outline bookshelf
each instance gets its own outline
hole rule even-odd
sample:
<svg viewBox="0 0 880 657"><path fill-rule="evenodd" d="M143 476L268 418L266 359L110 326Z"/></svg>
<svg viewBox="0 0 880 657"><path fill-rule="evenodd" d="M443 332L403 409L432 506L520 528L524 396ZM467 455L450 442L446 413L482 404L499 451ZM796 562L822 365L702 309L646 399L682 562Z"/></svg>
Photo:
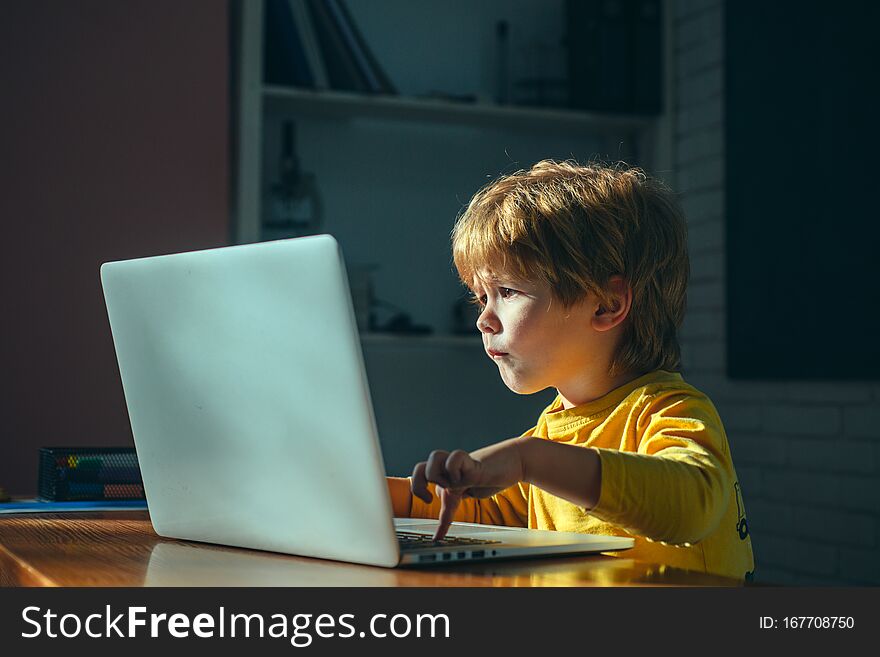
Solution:
<svg viewBox="0 0 880 657"><path fill-rule="evenodd" d="M473 335L441 334L415 335L398 335L383 333L374 333L366 332L361 334L361 341L363 345L371 347L394 346L411 346L418 349L431 348L452 348L471 349L482 351L483 347L481 338L475 331Z"/></svg>
<svg viewBox="0 0 880 657"><path fill-rule="evenodd" d="M262 93L264 105L301 115L340 119L367 118L401 121L431 122L546 133L618 135L622 132L638 132L650 129L655 119L643 117L580 112L564 109L502 106L486 103L466 103L424 98L414 98L395 96L377 96L335 91L320 91L272 86L264 86Z"/></svg>
<svg viewBox="0 0 880 657"><path fill-rule="evenodd" d="M486 102L461 102L439 98L398 95L370 95L344 91L307 89L263 84L264 0L241 0L234 5L237 16L233 22L234 63L233 78L235 122L232 209L232 238L235 243L247 243L261 240L264 196L267 182L273 174L267 170L266 143L275 133L269 132L272 116L285 115L302 121L303 130L309 130L310 122L335 122L341 132L353 124L371 122L390 130L411 131L430 130L437 126L522 135L534 141L542 139L571 140L573 153L577 145L591 139L602 144L604 152L617 156L617 144L624 142L635 146L626 157L671 183L671 147L674 130L670 108L674 48L669 37L672 12L664 0L665 101L666 109L659 117L586 112L557 108L496 105ZM336 148L342 153L347 145L329 144L328 149ZM443 344L444 327L434 324ZM325 225L327 232L336 233L336 226ZM457 336L447 344L460 344ZM462 193L456 189L455 197L461 199ZM381 158L375 167L382 168Z"/></svg>
<svg viewBox="0 0 880 657"><path fill-rule="evenodd" d="M650 118L547 108L462 102L403 94L409 87L399 83L402 96L374 95L263 84L263 0L233 0L233 136L232 241L244 244L262 239L263 194L273 179L280 117L295 119L303 169L313 172L324 203L324 229L340 239L349 267L372 267L375 296L411 314L415 323L433 327L430 335L362 333L361 343L388 474L407 475L414 464L437 447L476 449L494 440L520 434L553 398L552 389L525 398L511 393L499 378L496 364L485 357L479 335L452 335L452 309L462 291L450 264L449 234L455 214L490 174L526 166L539 159L589 156L593 151L618 156L619 143L635 146L626 157L671 183L673 123L671 108L674 44L670 41L672 12L664 0L665 112ZM526 7L505 1L472 3L463 1L441 5L487 17L488 7ZM381 11L392 5L410 16L418 9L400 0L389 1ZM472 20L450 15L455 31ZM553 3L535 2L543 16ZM400 47L392 35L384 44ZM413 431L413 418L419 418L419 431ZM469 55L456 60L469 66Z"/></svg>

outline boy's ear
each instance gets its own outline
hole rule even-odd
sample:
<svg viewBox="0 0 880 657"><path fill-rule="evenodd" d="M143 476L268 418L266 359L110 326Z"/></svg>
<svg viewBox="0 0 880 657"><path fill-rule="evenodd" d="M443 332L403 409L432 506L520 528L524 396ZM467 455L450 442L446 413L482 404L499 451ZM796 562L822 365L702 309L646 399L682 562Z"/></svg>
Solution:
<svg viewBox="0 0 880 657"><path fill-rule="evenodd" d="M612 299L612 305L608 307L602 303L597 304L595 311L591 319L592 327L598 331L607 331L622 323L628 315L632 304L632 289L623 277L618 274L610 278L607 287L607 291Z"/></svg>

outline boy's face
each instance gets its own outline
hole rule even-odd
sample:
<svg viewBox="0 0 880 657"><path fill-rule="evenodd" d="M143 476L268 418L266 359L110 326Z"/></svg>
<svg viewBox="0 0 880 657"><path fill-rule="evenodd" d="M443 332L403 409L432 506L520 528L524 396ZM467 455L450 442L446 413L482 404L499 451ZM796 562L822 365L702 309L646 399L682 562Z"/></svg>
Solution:
<svg viewBox="0 0 880 657"><path fill-rule="evenodd" d="M511 390L520 394L529 394L551 387L559 389L560 393L577 385L590 371L603 371L614 347L605 332L595 330L592 325L597 303L591 294L582 302L567 308L553 296L550 287L543 283L524 281L513 276L482 270L475 278L472 289L481 309L477 322L486 352L496 363L503 381Z"/></svg>

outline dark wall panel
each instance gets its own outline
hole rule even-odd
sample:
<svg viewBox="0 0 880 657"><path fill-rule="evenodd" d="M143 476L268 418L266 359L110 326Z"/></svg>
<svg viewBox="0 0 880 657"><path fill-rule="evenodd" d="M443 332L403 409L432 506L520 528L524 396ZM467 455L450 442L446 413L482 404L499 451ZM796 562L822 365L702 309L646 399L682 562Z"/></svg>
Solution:
<svg viewBox="0 0 880 657"><path fill-rule="evenodd" d="M227 4L212 0L76 0L3 1L0 5L0 136L0 221L2 225L2 339L0 349L4 373L0 410L0 485L15 494L36 492L37 448L44 445L131 445L132 441L99 281L99 266L102 261L227 244L229 232L228 191Z"/></svg>
<svg viewBox="0 0 880 657"><path fill-rule="evenodd" d="M880 61L876 31L880 21L880 4L849 0L828 5L805 3L725 2L726 69L725 73L728 373L738 379L880 379L880 292L880 243L877 165L878 158L876 68Z"/></svg>

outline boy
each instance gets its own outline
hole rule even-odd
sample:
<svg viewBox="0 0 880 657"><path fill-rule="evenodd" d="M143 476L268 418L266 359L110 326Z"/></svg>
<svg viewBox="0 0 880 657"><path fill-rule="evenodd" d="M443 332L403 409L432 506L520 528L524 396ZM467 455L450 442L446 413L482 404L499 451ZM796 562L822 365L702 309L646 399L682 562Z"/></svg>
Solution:
<svg viewBox="0 0 880 657"><path fill-rule="evenodd" d="M749 577L754 567L744 508L723 425L710 399L683 381L679 373L680 353L676 333L683 319L689 269L684 218L671 191L638 169L545 161L489 184L477 193L457 222L452 236L454 261L461 279L471 290L481 310L477 322L487 355L495 362L506 385L517 394L530 394L552 386L559 394L524 435L471 452L437 450L415 467L411 478L388 478L395 515L441 519L435 540L441 540L453 520L635 537L635 547L623 554L628 557L739 578Z"/></svg>

